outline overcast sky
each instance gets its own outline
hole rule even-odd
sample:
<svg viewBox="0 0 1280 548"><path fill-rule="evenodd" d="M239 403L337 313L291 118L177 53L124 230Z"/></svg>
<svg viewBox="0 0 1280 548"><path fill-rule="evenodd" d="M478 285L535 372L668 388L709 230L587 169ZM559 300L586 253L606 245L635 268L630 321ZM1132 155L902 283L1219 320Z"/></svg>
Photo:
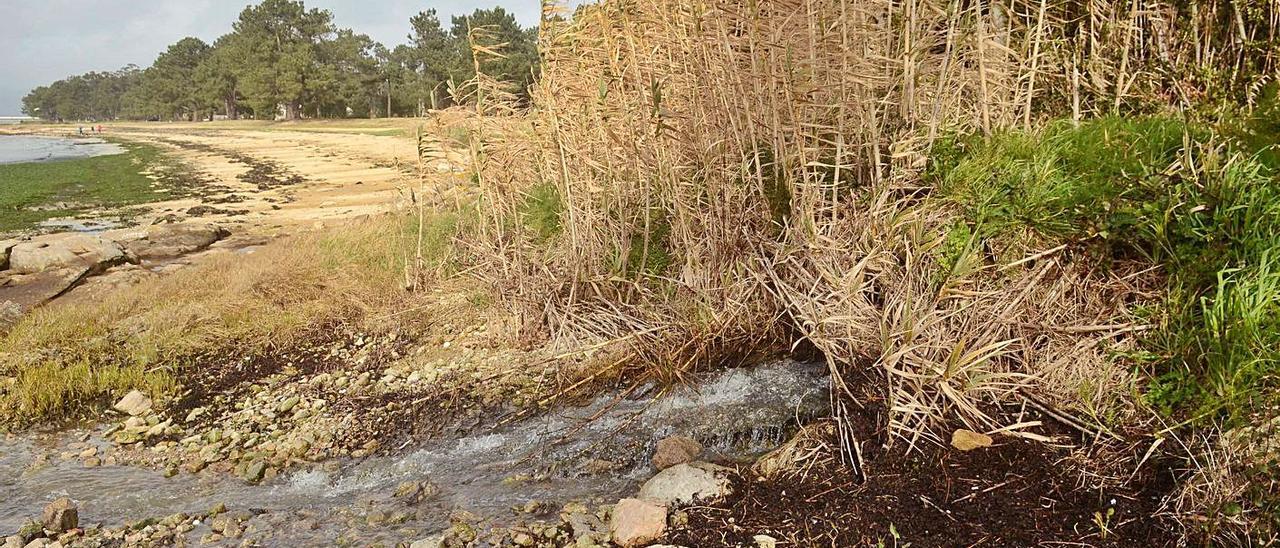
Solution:
<svg viewBox="0 0 1280 548"><path fill-rule="evenodd" d="M111 71L132 63L145 68L169 45L189 35L210 42L231 30L231 25L250 0L0 0L0 89L0 116L20 114L21 99L30 89L71 75L92 71ZM533 0L306 0L307 6L329 9L339 27L351 28L389 46L404 43L409 30L409 18L420 11L435 7L447 29L450 16L468 13L477 8L503 4L525 27L538 22L539 1Z"/></svg>

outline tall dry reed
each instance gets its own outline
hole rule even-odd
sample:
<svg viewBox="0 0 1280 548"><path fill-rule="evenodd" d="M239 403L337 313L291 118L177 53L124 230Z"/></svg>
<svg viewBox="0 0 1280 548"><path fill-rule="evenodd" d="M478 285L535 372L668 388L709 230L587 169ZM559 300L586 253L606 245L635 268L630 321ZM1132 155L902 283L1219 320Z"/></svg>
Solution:
<svg viewBox="0 0 1280 548"><path fill-rule="evenodd" d="M914 446L945 420L957 419L974 428L994 429L993 406L1013 401L1066 408L1084 417L1082 427L1106 436L1107 419L1126 413L1123 388L1132 379L1106 355L1126 348L1138 326L1131 323L1126 303L1140 301L1149 278L1139 264L1130 272L1098 273L1067 249L1042 247L1033 240L1001 253L946 238L957 214L931 197L920 176L933 142L952 132L989 132L1055 117L1156 110L1195 104L1216 91L1241 94L1245 104L1275 74L1274 35L1280 4L1272 0L1245 2L890 0L709 1L609 0L569 12L546 3L541 31L542 72L527 112L515 107L501 83L482 78L461 90L473 105L467 122L476 196L485 221L473 241L474 271L489 280L524 319L530 336L569 348L613 343L629 349L632 364L656 378L678 379L706 364L730 362L804 338L823 350L839 380L837 363L862 363L884 378L893 434ZM473 28L478 71L502 50ZM556 231L530 230L529 217L551 208Z"/></svg>

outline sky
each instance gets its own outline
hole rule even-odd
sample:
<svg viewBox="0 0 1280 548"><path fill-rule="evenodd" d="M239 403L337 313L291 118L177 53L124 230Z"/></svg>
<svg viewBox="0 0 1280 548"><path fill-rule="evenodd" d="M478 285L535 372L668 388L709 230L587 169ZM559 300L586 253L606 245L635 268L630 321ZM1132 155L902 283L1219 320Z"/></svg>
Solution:
<svg viewBox="0 0 1280 548"><path fill-rule="evenodd" d="M250 0L0 0L0 98L0 116L20 115L21 98L33 88L76 74L92 71L113 71L130 63L146 68L169 45L187 36L194 36L209 42L230 31L232 24ZM514 13L522 27L538 23L539 1L532 0L304 0L308 7L327 9L333 12L335 23L342 28L351 28L389 46L404 43L409 32L409 17L421 11L435 7L447 29L450 16L468 13L477 8L499 5Z"/></svg>

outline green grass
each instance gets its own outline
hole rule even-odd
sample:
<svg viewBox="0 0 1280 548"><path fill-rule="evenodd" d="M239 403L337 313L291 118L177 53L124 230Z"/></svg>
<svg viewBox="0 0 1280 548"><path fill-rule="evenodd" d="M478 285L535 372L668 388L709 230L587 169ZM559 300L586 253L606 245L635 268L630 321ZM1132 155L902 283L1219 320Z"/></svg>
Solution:
<svg viewBox="0 0 1280 548"><path fill-rule="evenodd" d="M1141 259L1161 267L1167 283L1160 303L1139 314L1157 328L1143 334L1139 350L1116 356L1146 376L1145 400L1151 408L1183 426L1232 428L1269 421L1280 402L1280 186L1279 123L1257 114L1212 126L1166 118L1106 118L1075 127L1059 123L1037 132L1009 132L987 138L963 137L947 140L936 149L930 175L940 198L961 209L964 218L953 226L940 250L942 270L960 268L975 250L1015 249L1026 240L1047 246L1066 243L1081 249L1103 269L1117 260ZM1245 462L1244 474L1255 487L1215 511L1227 517L1247 506L1263 529L1280 530L1280 498L1265 488L1280 479L1280 467L1272 457L1263 463Z"/></svg>
<svg viewBox="0 0 1280 548"><path fill-rule="evenodd" d="M1163 117L1105 118L1076 127L1062 122L1037 132L1008 132L988 138L962 137L945 141L936 150L930 175L940 194L963 210L964 222L949 234L944 267L975 246L1002 250L1027 237L1047 245L1066 242L1081 246L1102 263L1126 259L1150 260L1161 266L1169 281L1163 304L1147 318L1160 327L1144 339L1143 351L1128 357L1152 373L1147 398L1152 405L1169 416L1194 421L1223 421L1230 426L1245 423L1277 401L1274 393L1280 373L1280 199L1280 183L1255 149L1227 143L1214 128Z"/></svg>
<svg viewBox="0 0 1280 548"><path fill-rule="evenodd" d="M48 219L81 215L95 209L123 207L161 200L172 197L141 172L158 166L167 162L158 149L149 145L120 143L127 151L122 154L49 162L0 165L0 225L0 234L32 229ZM64 207L50 207L61 202Z"/></svg>
<svg viewBox="0 0 1280 548"><path fill-rule="evenodd" d="M561 230L561 222L560 217L564 209L563 203L559 191L551 184L542 184L531 189L521 207L519 212L523 225L532 232L537 240L545 241L557 235Z"/></svg>

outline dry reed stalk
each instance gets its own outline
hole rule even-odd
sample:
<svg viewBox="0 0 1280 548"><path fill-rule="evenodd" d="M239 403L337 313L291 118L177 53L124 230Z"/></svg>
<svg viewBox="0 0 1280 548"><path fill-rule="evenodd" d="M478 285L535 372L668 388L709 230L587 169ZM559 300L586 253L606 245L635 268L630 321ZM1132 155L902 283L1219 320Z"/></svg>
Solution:
<svg viewBox="0 0 1280 548"><path fill-rule="evenodd" d="M1070 327L1128 325L1126 299L1140 289L1105 277L1068 257L1034 245L1000 254L1016 258L1002 263L973 248L950 266L940 262L940 245L957 214L931 200L918 178L934 140L949 131L993 131L1069 111L1074 119L1141 106L1142 98L1193 100L1202 90L1185 76L1196 62L1222 58L1263 66L1196 26L1220 15L1222 1L1193 2L1191 9L1150 0L1103 1L793 0L764 2L645 0L581 5L570 19L564 6L544 2L540 41L542 76L532 91L533 107L518 122L502 118L519 111L497 83L482 75L469 85L471 158L486 223L481 237L468 242L477 273L499 289L505 303L526 320L530 337L565 349L625 338L633 366L661 380L679 380L700 368L789 343L792 330L816 344L833 363L866 359L887 373L894 436L914 446L945 421L958 420L976 429L996 427L990 409L1026 390L1040 391L1054 404L1090 416L1126 412L1114 389L1132 381L1106 354L1131 343L1124 327L1074 333ZM521 225L532 197L548 189L559 199L559 232L546 241ZM1252 39L1274 31L1275 3L1263 16L1245 19L1233 39ZM502 54L473 32L477 57Z"/></svg>

